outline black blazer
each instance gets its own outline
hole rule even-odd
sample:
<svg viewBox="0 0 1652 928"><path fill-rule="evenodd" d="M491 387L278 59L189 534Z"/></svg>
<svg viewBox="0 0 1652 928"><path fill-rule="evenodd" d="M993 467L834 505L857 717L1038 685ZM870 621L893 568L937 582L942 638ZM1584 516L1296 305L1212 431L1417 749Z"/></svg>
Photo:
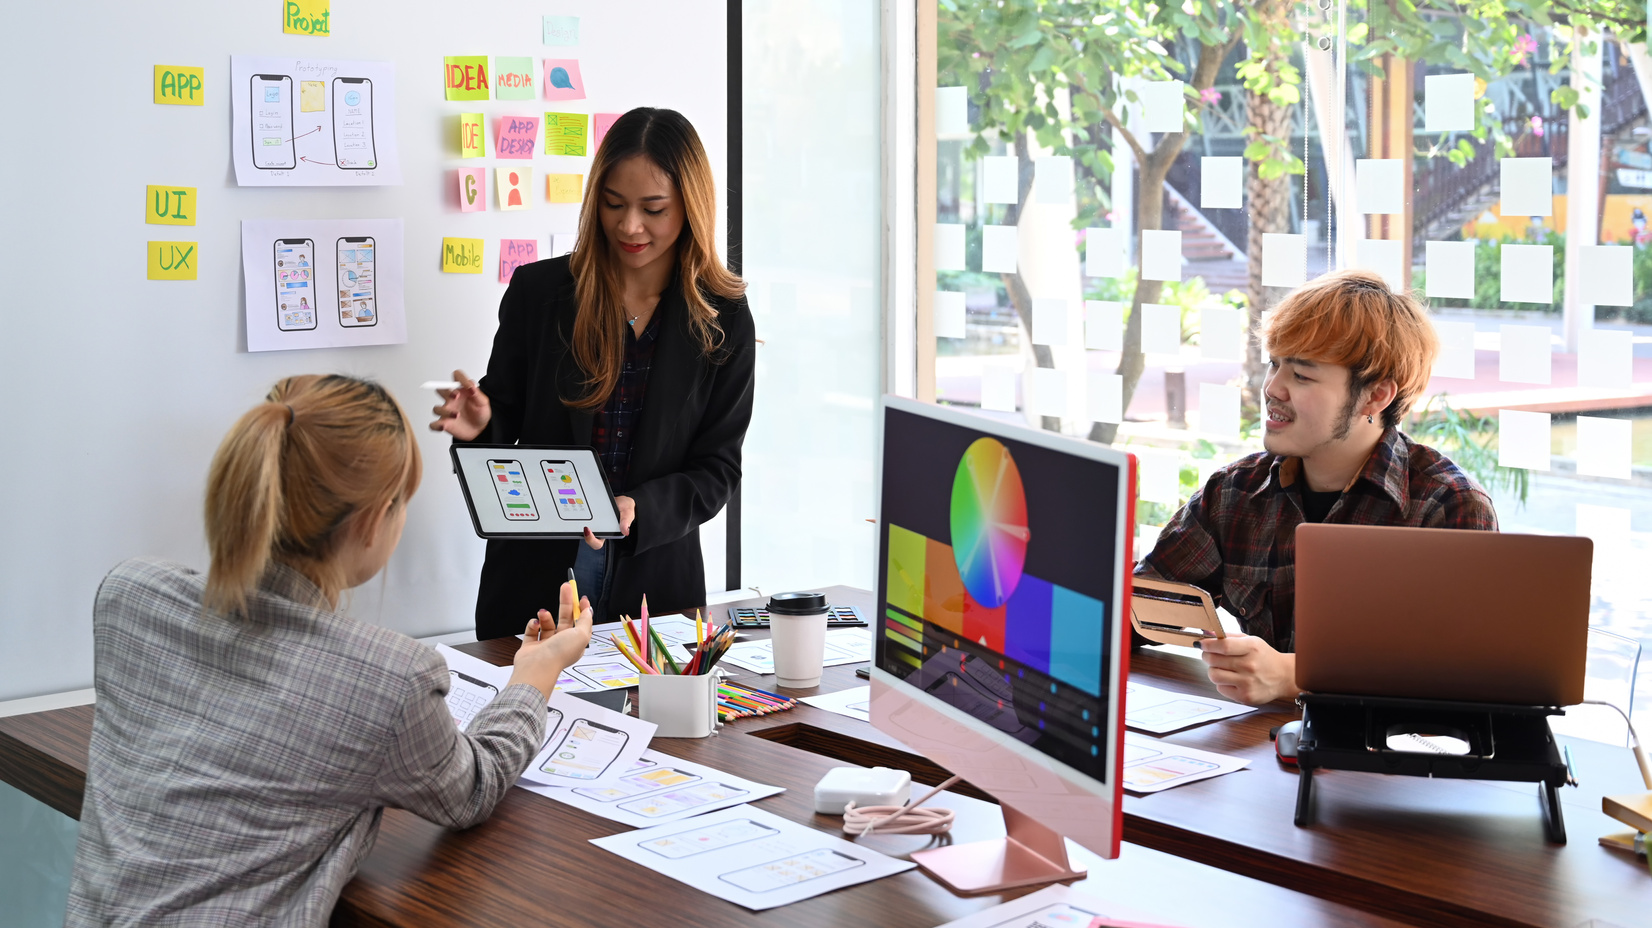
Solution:
<svg viewBox="0 0 1652 928"><path fill-rule="evenodd" d="M626 539L607 541L617 557L608 611L637 615L645 592L652 612L663 613L704 605L706 585L698 528L724 507L741 476L741 446L752 415L755 341L753 321L745 299L708 297L723 331L722 347L707 358L692 332L682 294L674 281L658 302L660 322L643 408L635 429L625 494L636 500L636 518ZM519 266L502 300L497 331L486 375L478 383L491 402L492 422L477 440L498 443L590 445L594 413L565 405L560 398L577 396L586 388L569 346L578 303L567 256ZM479 640L518 634L540 607L555 610L560 589L583 541L488 540L478 596L475 621Z"/></svg>

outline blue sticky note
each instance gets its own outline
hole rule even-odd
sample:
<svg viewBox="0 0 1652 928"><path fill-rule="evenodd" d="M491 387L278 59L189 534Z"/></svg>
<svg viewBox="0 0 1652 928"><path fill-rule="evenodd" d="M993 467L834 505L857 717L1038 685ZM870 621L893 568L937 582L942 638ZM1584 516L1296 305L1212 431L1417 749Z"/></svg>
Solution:
<svg viewBox="0 0 1652 928"><path fill-rule="evenodd" d="M543 44L549 46L577 46L579 42L579 18L575 16L544 16L543 21Z"/></svg>

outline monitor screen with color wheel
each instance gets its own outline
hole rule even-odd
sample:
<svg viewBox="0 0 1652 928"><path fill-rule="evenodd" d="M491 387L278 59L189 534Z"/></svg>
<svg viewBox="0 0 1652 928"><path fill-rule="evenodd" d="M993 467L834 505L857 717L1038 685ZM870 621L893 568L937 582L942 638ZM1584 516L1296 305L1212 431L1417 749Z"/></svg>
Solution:
<svg viewBox="0 0 1652 928"><path fill-rule="evenodd" d="M878 590L871 712L874 724L1001 801L1014 841L1019 827L1029 848L1041 837L1065 836L1106 857L1117 856L1121 821L1122 700L1126 676L1130 545L1134 515L1134 457L1111 448L944 407L886 397L881 412ZM960 891L982 892L1045 881L1011 874L970 889L921 859L929 871Z"/></svg>

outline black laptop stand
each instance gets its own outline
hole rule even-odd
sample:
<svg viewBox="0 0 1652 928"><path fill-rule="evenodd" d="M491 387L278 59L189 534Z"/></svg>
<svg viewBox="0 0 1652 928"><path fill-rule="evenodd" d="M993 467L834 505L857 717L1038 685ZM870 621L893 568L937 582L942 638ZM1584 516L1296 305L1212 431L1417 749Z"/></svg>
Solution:
<svg viewBox="0 0 1652 928"><path fill-rule="evenodd" d="M1303 728L1296 752L1300 775L1294 824L1302 828L1312 823L1311 790L1314 769L1359 771L1397 775L1539 783L1546 838L1555 844L1567 843L1557 789L1569 781L1568 771L1545 718L1562 713L1560 707L1522 706L1412 699L1304 694L1297 699L1303 710ZM1392 734L1405 733L1448 735L1468 741L1469 752L1461 755L1390 749L1387 740Z"/></svg>

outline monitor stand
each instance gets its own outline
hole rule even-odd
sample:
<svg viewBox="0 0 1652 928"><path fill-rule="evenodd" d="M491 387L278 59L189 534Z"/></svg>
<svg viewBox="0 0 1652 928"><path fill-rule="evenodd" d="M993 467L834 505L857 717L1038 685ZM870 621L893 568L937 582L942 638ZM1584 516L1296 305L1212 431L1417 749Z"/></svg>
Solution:
<svg viewBox="0 0 1652 928"><path fill-rule="evenodd" d="M1083 878L1087 871L1070 867L1064 837L1006 805L1001 805L1007 833L1003 838L942 847L911 853L910 858L933 877L956 893L966 895L995 893L1013 888Z"/></svg>

